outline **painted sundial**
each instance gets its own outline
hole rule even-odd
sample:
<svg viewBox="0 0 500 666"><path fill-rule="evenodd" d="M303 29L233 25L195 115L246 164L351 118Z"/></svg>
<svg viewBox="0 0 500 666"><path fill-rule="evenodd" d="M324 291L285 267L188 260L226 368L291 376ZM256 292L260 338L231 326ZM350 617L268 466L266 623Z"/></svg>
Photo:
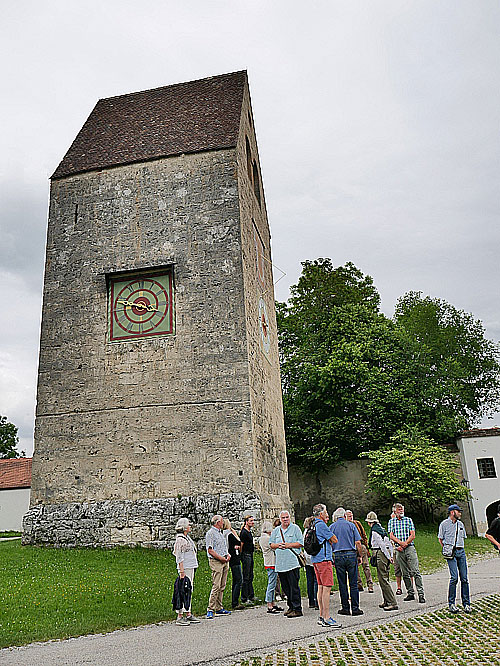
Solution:
<svg viewBox="0 0 500 666"><path fill-rule="evenodd" d="M160 273L139 274L111 277L109 281L109 341L116 341L170 334L174 332L173 303L172 276L171 270Z"/></svg>
<svg viewBox="0 0 500 666"><path fill-rule="evenodd" d="M268 354L270 349L270 331L269 322L266 305L262 296L259 300L259 324L261 341L262 347L265 353Z"/></svg>

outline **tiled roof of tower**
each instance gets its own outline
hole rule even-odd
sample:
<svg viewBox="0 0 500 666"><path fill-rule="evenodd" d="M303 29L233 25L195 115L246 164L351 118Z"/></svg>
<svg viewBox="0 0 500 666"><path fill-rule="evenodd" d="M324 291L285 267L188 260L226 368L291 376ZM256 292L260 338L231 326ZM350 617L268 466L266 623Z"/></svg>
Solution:
<svg viewBox="0 0 500 666"><path fill-rule="evenodd" d="M31 488L32 458L10 458L0 460L0 490L23 488Z"/></svg>
<svg viewBox="0 0 500 666"><path fill-rule="evenodd" d="M53 175L54 179L88 171L186 153L234 147L237 141L244 87L246 80L246 70L199 80L99 100Z"/></svg>

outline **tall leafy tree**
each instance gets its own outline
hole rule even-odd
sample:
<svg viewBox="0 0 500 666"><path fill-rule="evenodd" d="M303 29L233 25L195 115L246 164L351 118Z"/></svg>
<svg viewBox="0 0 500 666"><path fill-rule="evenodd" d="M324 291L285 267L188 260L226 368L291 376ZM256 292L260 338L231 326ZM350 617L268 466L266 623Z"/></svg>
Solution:
<svg viewBox="0 0 500 666"><path fill-rule="evenodd" d="M308 468L326 467L344 459L356 458L361 451L377 449L405 425L418 426L424 433L440 442L451 439L461 428L469 426L482 415L498 406L500 373L497 347L485 338L481 324L442 301L423 299L417 294L407 294L398 303L394 320L385 317L379 310L380 298L371 278L364 275L350 262L336 269L328 258L305 262L297 285L293 286L288 303L277 303L277 311L287 444L290 461Z"/></svg>
<svg viewBox="0 0 500 666"><path fill-rule="evenodd" d="M19 442L19 439L17 435L18 429L15 425L7 421L7 417L3 416L0 416L0 459L20 457L18 456L22 455L25 456L24 451L21 455L15 448Z"/></svg>

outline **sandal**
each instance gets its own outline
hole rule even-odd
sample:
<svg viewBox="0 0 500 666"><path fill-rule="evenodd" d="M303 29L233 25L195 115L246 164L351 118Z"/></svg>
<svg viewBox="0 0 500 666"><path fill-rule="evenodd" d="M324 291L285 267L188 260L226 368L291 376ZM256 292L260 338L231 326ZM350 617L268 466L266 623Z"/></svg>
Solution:
<svg viewBox="0 0 500 666"><path fill-rule="evenodd" d="M401 588L397 588L396 593L396 595L402 595L402 590Z"/></svg>

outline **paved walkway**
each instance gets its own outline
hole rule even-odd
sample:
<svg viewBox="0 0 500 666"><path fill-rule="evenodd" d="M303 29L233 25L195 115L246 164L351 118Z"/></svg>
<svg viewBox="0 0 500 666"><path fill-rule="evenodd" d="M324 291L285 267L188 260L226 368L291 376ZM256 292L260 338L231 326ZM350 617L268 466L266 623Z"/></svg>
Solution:
<svg viewBox="0 0 500 666"><path fill-rule="evenodd" d="M12 666L79 666L83 665L130 666L140 665L157 666L220 666L230 664L248 655L272 651L306 639L310 642L319 640L327 635L338 635L340 630L320 629L316 623L317 611L305 609L304 618L288 619L280 615L267 615L264 607L257 607L187 627L179 627L172 623L141 627L129 630L121 630L105 635L96 635L0 650L0 664ZM446 606L447 590L449 577L447 567L424 577L427 603L423 605L416 602L400 602L400 611L387 613L377 607L382 598L377 585L375 594L361 593L361 607L366 613L359 617L344 617L333 615L341 619L346 632L398 619L411 617ZM475 562L471 567L469 576L473 601L481 596L500 592L500 557ZM332 598L332 609L336 610L339 605L337 592Z"/></svg>

